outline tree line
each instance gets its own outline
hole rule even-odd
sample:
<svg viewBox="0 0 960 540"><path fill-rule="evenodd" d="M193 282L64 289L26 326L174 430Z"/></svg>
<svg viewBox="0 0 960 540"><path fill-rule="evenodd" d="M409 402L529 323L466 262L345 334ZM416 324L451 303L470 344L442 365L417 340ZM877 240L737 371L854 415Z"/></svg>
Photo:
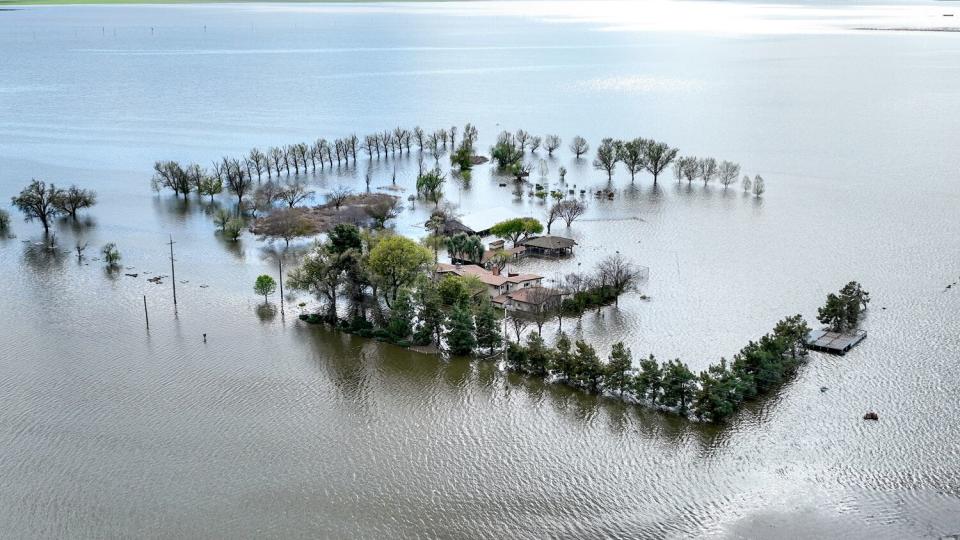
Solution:
<svg viewBox="0 0 960 540"><path fill-rule="evenodd" d="M513 371L550 380L592 393L611 395L687 417L693 417L705 422L719 423L733 415L744 403L767 393L784 382L795 372L800 360L806 353L806 337L810 330L801 315L795 315L779 321L773 330L755 342L751 341L728 362L725 358L696 374L681 360L659 361L652 355L640 361L638 367L634 367L631 351L621 342L615 343L607 360L601 360L594 347L580 339L574 343L562 332L553 347L547 346L539 334L529 334L525 344L509 343L507 350L507 367Z"/></svg>

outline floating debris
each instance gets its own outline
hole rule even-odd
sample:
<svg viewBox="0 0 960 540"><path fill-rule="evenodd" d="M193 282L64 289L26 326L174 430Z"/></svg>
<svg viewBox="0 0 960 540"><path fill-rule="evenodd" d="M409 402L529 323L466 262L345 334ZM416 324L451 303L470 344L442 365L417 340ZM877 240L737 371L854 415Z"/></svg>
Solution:
<svg viewBox="0 0 960 540"><path fill-rule="evenodd" d="M869 420L878 421L879 417L877 413L873 411L868 411L863 417L864 420Z"/></svg>
<svg viewBox="0 0 960 540"><path fill-rule="evenodd" d="M125 275L131 277L135 278L139 276L138 275L137 273L125 273Z"/></svg>
<svg viewBox="0 0 960 540"><path fill-rule="evenodd" d="M825 386L821 386L820 388L820 392L823 393L825 393L828 389L829 388Z"/></svg>
<svg viewBox="0 0 960 540"><path fill-rule="evenodd" d="M181 280L180 283L183 284L189 283L189 280Z"/></svg>
<svg viewBox="0 0 960 540"><path fill-rule="evenodd" d="M203 288L208 288L209 286L205 284L202 284L198 287Z"/></svg>

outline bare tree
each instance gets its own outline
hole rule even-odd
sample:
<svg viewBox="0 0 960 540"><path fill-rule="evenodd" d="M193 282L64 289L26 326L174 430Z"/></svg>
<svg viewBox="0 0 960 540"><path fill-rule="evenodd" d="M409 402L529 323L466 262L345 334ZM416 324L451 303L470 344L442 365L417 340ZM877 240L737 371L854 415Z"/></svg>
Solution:
<svg viewBox="0 0 960 540"><path fill-rule="evenodd" d="M678 150L670 147L665 143L650 140L644 146L644 167L654 176L654 184L656 186L659 174L669 166L677 156Z"/></svg>
<svg viewBox="0 0 960 540"><path fill-rule="evenodd" d="M350 134L346 140L347 147L355 164L358 157L356 157L359 140L358 136L355 134Z"/></svg>
<svg viewBox="0 0 960 540"><path fill-rule="evenodd" d="M185 200L191 190L192 184L190 177L178 163L174 161L157 161L154 165L154 175L151 180L151 184L154 189L158 191L163 188L168 188L174 191L174 195L178 196L182 194Z"/></svg>
<svg viewBox="0 0 960 540"><path fill-rule="evenodd" d="M313 221L304 215L302 208L280 208L257 220L254 227L255 233L268 240L283 239L287 247L292 239L300 237L312 236L318 233L317 228Z"/></svg>
<svg viewBox="0 0 960 540"><path fill-rule="evenodd" d="M755 175L752 188L753 193L758 199L765 191L765 183L763 178L759 175Z"/></svg>
<svg viewBox="0 0 960 540"><path fill-rule="evenodd" d="M743 190L745 193L750 191L752 187L752 183L750 178L748 175L744 175L742 181L742 186Z"/></svg>
<svg viewBox="0 0 960 540"><path fill-rule="evenodd" d="M544 148L548 151L548 155L552 156L553 152L560 147L562 142L560 137L556 135L551 134L545 136L543 140L543 144Z"/></svg>
<svg viewBox="0 0 960 540"><path fill-rule="evenodd" d="M413 137L417 143L419 150L423 151L425 146L426 140L426 136L424 131L420 126L416 126L413 131Z"/></svg>
<svg viewBox="0 0 960 540"><path fill-rule="evenodd" d="M698 175L704 183L704 186L717 176L718 172L718 165L716 159L712 158L704 158L699 160L697 165L698 167Z"/></svg>
<svg viewBox="0 0 960 540"><path fill-rule="evenodd" d="M719 170L719 180L725 189L737 180L740 172L740 165L729 161L724 161L720 163Z"/></svg>
<svg viewBox="0 0 960 540"><path fill-rule="evenodd" d="M258 184L261 180L262 174L268 166L268 158L257 148L250 149L249 160L251 162L253 169L256 172Z"/></svg>
<svg viewBox="0 0 960 540"><path fill-rule="evenodd" d="M530 325L530 321L527 319L514 313L510 313L507 317L508 322L513 329L516 336L517 343L520 343L521 337L524 330Z"/></svg>
<svg viewBox="0 0 960 540"><path fill-rule="evenodd" d="M560 307L561 293L556 290L544 287L536 286L523 289L526 297L525 300L531 307L526 313L537 327L538 335L542 335L542 326L555 315L555 313Z"/></svg>
<svg viewBox="0 0 960 540"><path fill-rule="evenodd" d="M303 201L313 197L315 191L307 189L307 187L303 182L295 180L277 191L277 198L283 201L291 208Z"/></svg>
<svg viewBox="0 0 960 540"><path fill-rule="evenodd" d="M377 228L384 228L387 221L394 219L400 215L403 209L399 200L396 196L388 199L373 204L365 208L366 213L374 222Z"/></svg>
<svg viewBox="0 0 960 540"><path fill-rule="evenodd" d="M531 153L535 153L540 146L542 141L541 137L537 136L531 136L529 144Z"/></svg>
<svg viewBox="0 0 960 540"><path fill-rule="evenodd" d="M572 139L569 147L570 151L574 153L577 159L580 159L580 157L589 151L589 145L586 140L582 137L578 135Z"/></svg>
<svg viewBox="0 0 960 540"><path fill-rule="evenodd" d="M403 154L403 149L402 144L407 134L407 130L399 126L393 129L393 138L396 142L401 155Z"/></svg>
<svg viewBox="0 0 960 540"><path fill-rule="evenodd" d="M271 160L277 175L280 176L281 172L280 168L284 160L284 151L277 147L271 147L268 151Z"/></svg>
<svg viewBox="0 0 960 540"><path fill-rule="evenodd" d="M615 302L617 302L620 295L637 289L645 273L634 264L626 260L618 253L607 257L599 263L598 268L599 281L603 286L610 287L616 296Z"/></svg>
<svg viewBox="0 0 960 540"><path fill-rule="evenodd" d="M546 230L547 235L551 235L551 228L553 223L557 220L561 218L561 206L562 202L557 202L551 206L548 210L545 218Z"/></svg>
<svg viewBox="0 0 960 540"><path fill-rule="evenodd" d="M526 147L529 142L531 137L529 133L522 129L518 129L515 134L514 139L518 145L521 154L525 152Z"/></svg>
<svg viewBox="0 0 960 540"><path fill-rule="evenodd" d="M77 219L77 212L82 209L91 207L96 204L96 194L93 190L82 189L74 185L62 191L55 197L53 202L59 212L68 215L75 220Z"/></svg>
<svg viewBox="0 0 960 540"><path fill-rule="evenodd" d="M253 182L249 175L243 170L238 167L231 167L226 176L226 184L230 192L238 197L238 207L242 208L243 202L243 198L253 187Z"/></svg>
<svg viewBox="0 0 960 540"><path fill-rule="evenodd" d="M333 203L337 212L347 199L354 194L350 188L342 186L337 186L327 195L328 203Z"/></svg>
<svg viewBox="0 0 960 540"><path fill-rule="evenodd" d="M476 127L469 123L467 123L464 128L462 137L464 141L469 141L469 146L473 146L477 141L478 135L478 131Z"/></svg>
<svg viewBox="0 0 960 540"><path fill-rule="evenodd" d="M612 138L604 138L601 143L597 148L596 157L593 163L594 168L605 171L608 175L608 181L612 180L612 174L616 166L618 159L616 146Z"/></svg>
<svg viewBox="0 0 960 540"><path fill-rule="evenodd" d="M560 215L568 228L569 228L574 221L586 212L586 206L583 202L576 200L568 200L558 203L560 210Z"/></svg>

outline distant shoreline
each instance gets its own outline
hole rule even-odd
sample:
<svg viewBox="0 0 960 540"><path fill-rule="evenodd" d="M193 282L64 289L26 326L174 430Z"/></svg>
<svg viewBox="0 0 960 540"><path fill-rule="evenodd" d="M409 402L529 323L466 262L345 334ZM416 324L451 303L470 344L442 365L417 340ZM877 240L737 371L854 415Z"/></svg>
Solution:
<svg viewBox="0 0 960 540"><path fill-rule="evenodd" d="M320 4L346 3L351 4L370 3L424 2L444 2L456 0L0 0L0 11L15 11L11 9L3 9L9 6L23 7L36 6L65 5L144 5L205 4L235 4L268 3Z"/></svg>

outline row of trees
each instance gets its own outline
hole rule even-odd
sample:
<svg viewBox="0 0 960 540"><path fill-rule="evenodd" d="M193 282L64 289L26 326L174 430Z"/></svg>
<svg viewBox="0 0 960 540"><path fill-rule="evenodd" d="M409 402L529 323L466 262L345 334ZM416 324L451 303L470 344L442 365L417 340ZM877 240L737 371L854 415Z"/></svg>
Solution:
<svg viewBox="0 0 960 540"><path fill-rule="evenodd" d="M809 329L800 314L780 320L772 332L745 347L729 362L723 358L697 375L678 359L662 362L651 355L634 368L631 351L621 342L615 343L606 362L602 361L592 346L581 340L572 344L565 334L561 334L554 347L548 347L539 335L530 333L525 344L509 343L506 362L511 370L560 382L589 392L610 394L687 417L692 416L702 421L717 423L731 416L745 402L767 393L787 379L795 370L801 357L806 354L805 339Z"/></svg>
<svg viewBox="0 0 960 540"><path fill-rule="evenodd" d="M52 183L48 184L42 180L33 179L29 185L22 189L18 195L11 198L11 203L23 213L26 221L37 220L41 222L45 233L48 233L54 218L64 215L76 220L80 210L91 207L96 204L96 193L91 190L83 189L73 185L66 189L58 188ZM6 221L10 220L7 215Z"/></svg>

